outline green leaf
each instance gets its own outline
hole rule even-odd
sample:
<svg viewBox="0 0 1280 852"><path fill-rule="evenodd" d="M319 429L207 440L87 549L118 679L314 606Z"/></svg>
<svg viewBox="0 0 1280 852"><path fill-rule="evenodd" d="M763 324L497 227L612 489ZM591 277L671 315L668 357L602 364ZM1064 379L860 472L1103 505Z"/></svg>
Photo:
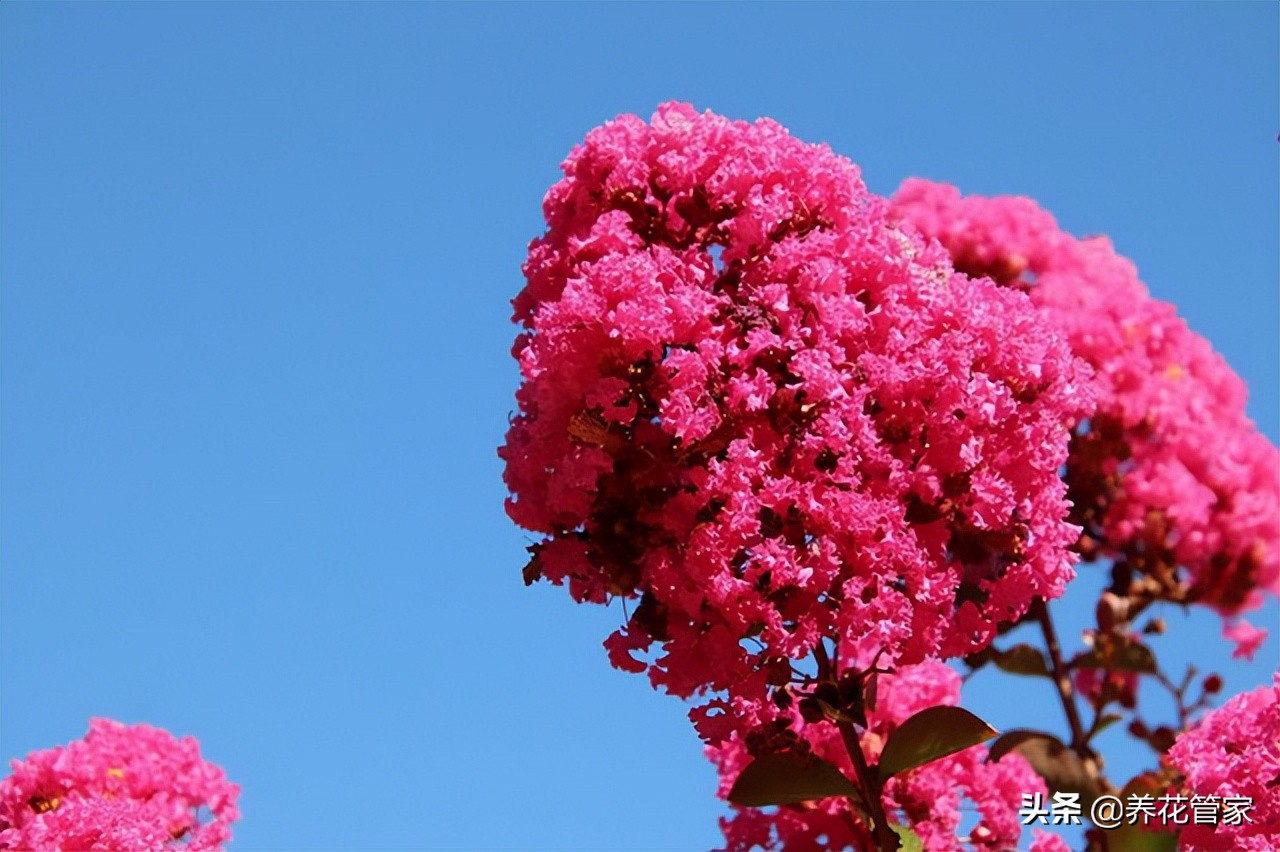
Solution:
<svg viewBox="0 0 1280 852"><path fill-rule="evenodd" d="M890 823L889 827L899 838L899 852L924 852L924 847L922 839L909 826L894 824Z"/></svg>
<svg viewBox="0 0 1280 852"><path fill-rule="evenodd" d="M986 741L997 735L996 731L976 716L962 708L950 706L938 706L923 710L910 717L890 735L881 755L878 772L881 780Z"/></svg>
<svg viewBox="0 0 1280 852"><path fill-rule="evenodd" d="M1174 852L1177 848L1177 835L1141 825L1126 822L1117 828L1104 832L1108 849L1118 852ZM1158 796L1166 791L1166 786L1160 782L1155 774L1148 772L1136 776L1125 785L1118 798L1127 803L1130 797L1140 794Z"/></svg>
<svg viewBox="0 0 1280 852"><path fill-rule="evenodd" d="M1013 674L1032 676L1049 676L1049 671L1043 655L1039 650L1028 644L1023 643L1015 645L1005 652L994 649L993 661L1000 670Z"/></svg>
<svg viewBox="0 0 1280 852"><path fill-rule="evenodd" d="M1125 637L1104 650L1097 648L1077 656L1070 664L1072 668L1103 669L1114 671L1127 671L1150 674L1156 674L1158 667L1154 654L1144 643Z"/></svg>
<svg viewBox="0 0 1280 852"><path fill-rule="evenodd" d="M990 747L987 759L988 763L997 762L1006 754L1015 751L1024 743L1032 739L1044 737L1057 741L1052 735L1034 730L1016 729L1000 735Z"/></svg>
<svg viewBox="0 0 1280 852"><path fill-rule="evenodd" d="M1002 735L991 746L987 762L996 762L1011 751L1020 754L1045 781L1051 792L1079 793L1086 809L1102 791L1100 786L1078 755L1053 735L1033 730L1014 730Z"/></svg>
<svg viewBox="0 0 1280 852"><path fill-rule="evenodd" d="M847 797L860 795L858 787L835 766L815 756L798 754L793 752L783 752L759 757L742 771L729 794L731 804L748 807L761 807L810 801L834 796Z"/></svg>
<svg viewBox="0 0 1280 852"><path fill-rule="evenodd" d="M1089 740L1091 740L1105 730L1124 718L1123 714L1115 713L1109 713L1102 716L1096 720L1089 734Z"/></svg>
<svg viewBox="0 0 1280 852"><path fill-rule="evenodd" d="M975 671L992 661L993 657L992 649L989 645L988 647L963 658L965 663L969 667L971 671Z"/></svg>

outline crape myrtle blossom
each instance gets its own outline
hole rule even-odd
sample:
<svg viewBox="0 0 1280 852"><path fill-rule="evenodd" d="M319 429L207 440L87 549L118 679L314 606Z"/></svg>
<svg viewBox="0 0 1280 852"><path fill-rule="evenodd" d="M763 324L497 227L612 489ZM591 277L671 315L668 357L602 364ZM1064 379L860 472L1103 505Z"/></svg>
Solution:
<svg viewBox="0 0 1280 852"><path fill-rule="evenodd" d="M1029 848L1029 852L1072 852L1071 848L1061 836L1041 829L1033 829L1033 841Z"/></svg>
<svg viewBox="0 0 1280 852"><path fill-rule="evenodd" d="M892 199L894 215L945 246L957 268L1028 293L1043 315L1069 338L1073 352L1095 368L1098 411L1077 423L1067 473L1074 521L1084 527L1080 547L1083 557L1115 559L1118 594L1126 584L1148 597L1209 604L1227 616L1258 605L1261 590L1275 592L1280 581L1280 552L1276 521L1280 495L1277 451L1245 415L1246 387L1206 340L1192 332L1169 304L1151 298L1131 262L1115 253L1107 237L1075 238L1059 229L1053 217L1027 198L962 196L955 187L911 178Z"/></svg>
<svg viewBox="0 0 1280 852"><path fill-rule="evenodd" d="M236 804L240 787L227 781L222 769L200 758L198 743L191 736L178 739L166 732L146 725L128 726L106 719L92 719L88 736L69 745L31 753L25 760L12 761L12 774L0 782L0 849L151 850L178 848L193 850L217 849L231 838L230 825L240 816Z"/></svg>
<svg viewBox="0 0 1280 852"><path fill-rule="evenodd" d="M1253 802L1246 818L1233 825L1189 825L1181 829L1179 848L1193 852L1215 850L1274 850L1280 847L1280 675L1276 675L1272 685L1233 697L1189 731L1181 735L1167 754L1167 761L1184 776L1184 795L1191 796L1242 797Z"/></svg>
<svg viewBox="0 0 1280 852"><path fill-rule="evenodd" d="M1251 660L1267 636L1267 630L1255 626L1245 620L1227 620L1223 626L1223 637L1237 644L1231 655L1235 659L1246 659Z"/></svg>
<svg viewBox="0 0 1280 852"><path fill-rule="evenodd" d="M1045 786L1022 757L1010 751L996 763L962 731L922 763L901 762L922 727L903 723L913 711L956 704L959 679L940 661L963 656L975 667L997 633L1033 614L1047 643L1020 672L1055 680L1072 733L1070 746L1093 787L1110 789L1075 704L1077 691L1101 714L1111 703L1136 712L1139 673L1161 675L1142 636L1164 632L1160 618L1135 632L1134 618L1156 600L1206 603L1228 619L1224 634L1250 655L1263 633L1235 619L1279 583L1277 452L1244 415L1244 386L1209 346L1148 291L1104 237L1077 241L1026 199L962 199L953 187L909 181L891 202L868 193L855 166L824 147L799 142L773 121L737 122L671 102L648 121L625 115L594 130L573 150L543 204L548 231L530 244L525 287L514 301L522 384L502 455L512 519L538 534L524 578L564 585L578 602L635 601L605 645L615 667L648 674L653 686L696 701L690 715L721 775L721 794L742 806L723 824L729 848L894 848L893 824L907 825L928 849L1008 849L1021 841L1017 805ZM1094 647L1064 662L1044 600L1060 596L1080 557L1112 564L1112 584L1099 600ZM1059 852L1062 839L1037 832L1032 850ZM927 718L968 725L966 712L939 710ZM962 801L973 804L979 822L961 829ZM893 732L895 745L880 770L874 767Z"/></svg>
<svg viewBox="0 0 1280 852"><path fill-rule="evenodd" d="M787 684L822 637L830 637L847 666L879 657L888 666L969 653L988 644L1000 624L1018 620L1034 597L1056 598L1072 575L1070 547L1077 539L1058 472L1066 459L1069 425L1091 413L1089 373L1022 293L956 273L943 249L891 225L884 200L867 193L856 166L822 146L803 144L773 121L736 122L674 102L660 107L651 122L625 115L591 132L563 164L564 176L543 201L548 231L531 245L514 317L525 328L513 347L524 378L503 455L513 520L542 534L524 576L566 584L579 602L638 596L627 623L606 641L611 661L682 697L717 693L692 715L710 744L779 719L768 689Z"/></svg>
<svg viewBox="0 0 1280 852"><path fill-rule="evenodd" d="M1021 756L1010 752L996 762L988 762L986 746L974 746L891 779L883 793L884 809L893 821L909 824L930 852L957 852L962 849L999 850L1017 848L1022 826L1017 812L1024 794L1047 794L1044 782ZM775 810L740 808L722 822L728 850L770 849L811 850L876 848L864 822L854 817L846 798L828 798L820 801L779 807ZM961 683L959 675L943 663L934 661L899 668L895 674L881 677L875 706L868 711L868 725L860 740L864 753L874 763L890 734L912 714L929 707L958 704ZM792 746L817 754L853 776L854 770L835 727L824 723L809 725L797 714L792 725L802 741ZM739 736L706 750L721 772L720 795L727 796L741 770L750 762L750 751ZM980 818L965 837L957 837L963 800ZM1050 840L1041 840L1036 848L1050 850L1056 848Z"/></svg>

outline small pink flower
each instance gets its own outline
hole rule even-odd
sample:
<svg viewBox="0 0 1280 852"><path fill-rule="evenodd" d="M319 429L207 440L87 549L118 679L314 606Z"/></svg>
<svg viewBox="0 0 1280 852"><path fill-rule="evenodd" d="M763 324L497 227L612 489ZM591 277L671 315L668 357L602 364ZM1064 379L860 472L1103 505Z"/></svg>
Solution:
<svg viewBox="0 0 1280 852"><path fill-rule="evenodd" d="M1244 619L1225 622L1223 628L1223 636L1237 645L1232 654L1232 658L1251 660L1266 638L1269 633L1264 629L1258 628Z"/></svg>
<svg viewBox="0 0 1280 852"><path fill-rule="evenodd" d="M769 703L768 675L809 656L820 637L841 638L840 658L902 664L972 653L1025 612L1033 598L1058 598L1073 575L1071 546L1077 538L1059 471L1068 457L1069 425L1092 410L1090 375L1023 294L956 273L944 252L893 225L884 200L868 192L855 165L822 146L803 143L773 121L739 122L670 102L647 121L627 114L596 129L570 155L544 202L547 232L531 244L514 318L525 327L514 348L524 378L502 455L513 520L542 535L524 576L566 585L577 601L604 603L617 596L640 598L629 623L606 642L611 662L680 697L725 693L723 713L699 719L700 729L722 739Z"/></svg>
<svg viewBox="0 0 1280 852"><path fill-rule="evenodd" d="M1250 804L1238 818L1227 818L1225 810L1217 825L1189 825L1181 831L1178 848L1194 852L1201 850L1253 850L1268 852L1280 848L1280 721L1280 674L1271 685L1233 697L1217 710L1204 717L1196 727L1180 736L1168 753L1167 760L1185 776L1185 793L1190 796L1211 796L1226 807L1228 800Z"/></svg>
<svg viewBox="0 0 1280 852"><path fill-rule="evenodd" d="M195 738L175 739L170 733L145 725L128 726L106 719L92 719L88 736L69 745L31 753L25 760L12 761L12 774L0 783L0 849L101 849L105 850L214 849L231 839L230 825L240 816L236 804L240 787L227 781L221 769L201 759Z"/></svg>
<svg viewBox="0 0 1280 852"><path fill-rule="evenodd" d="M1070 846L1061 836L1035 828L1033 832L1034 839L1030 847L1030 852L1071 852Z"/></svg>
<svg viewBox="0 0 1280 852"><path fill-rule="evenodd" d="M1085 558L1186 568L1189 597L1229 615L1258 606L1262 593L1280 591L1280 546L1275 527L1280 509L1279 453L1245 414L1246 386L1204 338L1194 333L1169 304L1152 298L1132 262L1117 254L1107 237L1076 238L1060 229L1052 216L1029 198L962 196L954 186L910 178L891 199L894 214L947 249L957 269L1028 294L1046 320L1067 336L1073 352L1092 366L1098 404L1096 412L1073 424L1076 437L1065 469L1076 520L1085 530L1079 547Z"/></svg>

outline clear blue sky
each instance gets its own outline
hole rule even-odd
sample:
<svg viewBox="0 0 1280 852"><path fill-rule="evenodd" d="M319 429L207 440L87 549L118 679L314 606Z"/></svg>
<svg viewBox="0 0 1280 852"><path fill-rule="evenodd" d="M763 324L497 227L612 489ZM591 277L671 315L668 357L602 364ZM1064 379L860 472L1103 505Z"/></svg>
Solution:
<svg viewBox="0 0 1280 852"><path fill-rule="evenodd" d="M608 667L601 645L621 611L573 606L564 590L520 583L528 539L505 518L498 457L516 382L509 311L527 241L541 231L540 202L570 147L601 120L677 98L736 117L774 116L805 140L824 141L861 164L872 190L889 193L909 174L948 180L971 192L1031 194L1075 234L1105 233L1251 383L1251 415L1277 440L1277 23L1276 4L723 5L103 4L3 3L0 15L0 760L82 736L92 714L192 733L245 790L234 849L700 849L719 841L713 773L679 703ZM1014 708L1059 725L1047 686L1019 683L1032 698L1015 703L984 673L967 702L999 725L1019 724ZM1224 654L1216 619L1169 614L1179 634L1158 647L1210 663ZM1231 692L1266 683L1278 657L1274 636L1251 665L1222 666ZM1275 629L1274 601L1255 620ZM1130 749L1117 765L1139 767L1142 754Z"/></svg>

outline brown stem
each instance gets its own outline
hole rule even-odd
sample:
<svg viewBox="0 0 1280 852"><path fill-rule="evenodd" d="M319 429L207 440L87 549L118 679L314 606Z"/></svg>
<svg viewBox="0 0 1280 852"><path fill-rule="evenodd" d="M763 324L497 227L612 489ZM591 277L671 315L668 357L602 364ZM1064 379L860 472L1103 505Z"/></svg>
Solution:
<svg viewBox="0 0 1280 852"><path fill-rule="evenodd" d="M867 807L873 822L873 835L882 852L895 852L898 848L898 840L896 834L890 829L880 796L880 785L866 762L856 731L850 722L841 721L837 723L846 749L854 765Z"/></svg>
<svg viewBox="0 0 1280 852"><path fill-rule="evenodd" d="M1158 670L1154 673L1154 677L1170 694L1174 701L1179 723L1179 731L1188 730L1190 714L1195 710L1186 704L1187 693L1195 677L1196 671L1195 666L1189 666L1187 670L1181 685L1175 685L1164 672Z"/></svg>
<svg viewBox="0 0 1280 852"><path fill-rule="evenodd" d="M890 828L883 808L880 785L866 762L856 731L850 722L840 720L837 724L847 752L855 768L863 799L873 823L873 836L881 852L896 852L899 847L897 836ZM835 682L838 673L826 651L824 642L820 638L813 652L818 668L818 680Z"/></svg>
<svg viewBox="0 0 1280 852"><path fill-rule="evenodd" d="M813 651L817 666L817 678L819 681L826 680L835 680L836 673L833 669L822 640L820 637Z"/></svg>
<svg viewBox="0 0 1280 852"><path fill-rule="evenodd" d="M1031 612L1040 625L1049 655L1052 676L1057 686L1059 694L1071 731L1071 748L1083 757L1086 750L1087 737L1078 711L1072 686L1062 656L1060 645L1046 604L1043 599L1038 598L1032 603Z"/></svg>

